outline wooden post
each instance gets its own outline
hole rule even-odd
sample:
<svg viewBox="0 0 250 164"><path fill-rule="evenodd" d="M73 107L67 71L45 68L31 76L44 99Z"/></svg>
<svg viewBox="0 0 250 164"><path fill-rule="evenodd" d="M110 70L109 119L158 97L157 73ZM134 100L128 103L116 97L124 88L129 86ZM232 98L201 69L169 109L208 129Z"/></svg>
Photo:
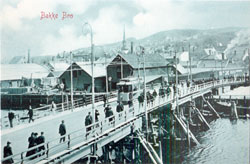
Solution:
<svg viewBox="0 0 250 164"><path fill-rule="evenodd" d="M238 119L238 115L235 102L233 100L231 103L231 117L234 118Z"/></svg>

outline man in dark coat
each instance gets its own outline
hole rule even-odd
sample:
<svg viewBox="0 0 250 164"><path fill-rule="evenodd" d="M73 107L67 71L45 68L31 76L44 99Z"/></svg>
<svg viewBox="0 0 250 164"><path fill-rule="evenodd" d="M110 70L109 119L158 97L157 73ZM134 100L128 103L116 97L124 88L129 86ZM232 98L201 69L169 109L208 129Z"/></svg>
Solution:
<svg viewBox="0 0 250 164"><path fill-rule="evenodd" d="M60 138L60 144L62 141L65 142L65 136L64 135L66 134L66 127L64 123L64 120L62 120L62 122L59 127L59 133L62 137L63 135L63 137Z"/></svg>
<svg viewBox="0 0 250 164"><path fill-rule="evenodd" d="M29 143L28 148L31 148L35 146L35 139L34 134L32 131L30 138L29 136L28 141ZM33 150L29 150L26 154L26 157L30 156L31 154L32 156L33 151L32 153Z"/></svg>
<svg viewBox="0 0 250 164"><path fill-rule="evenodd" d="M28 113L29 117L29 124L32 120L34 123L33 114L33 110L31 106L30 104Z"/></svg>
<svg viewBox="0 0 250 164"><path fill-rule="evenodd" d="M8 141L7 144L8 145L4 147L4 152L2 153L4 153L3 157L5 158L9 156L13 155L11 145L10 147L11 142ZM11 158L9 159L8 159L2 162L3 164L7 164L14 163L13 159Z"/></svg>
<svg viewBox="0 0 250 164"><path fill-rule="evenodd" d="M13 125L13 120L15 116L13 112L9 111L8 113L9 123L10 121L10 126L12 129Z"/></svg>
<svg viewBox="0 0 250 164"><path fill-rule="evenodd" d="M93 123L93 119L90 112L89 112L85 119L85 126L89 126L90 125ZM86 130L87 132L91 130L91 127L88 127Z"/></svg>
<svg viewBox="0 0 250 164"><path fill-rule="evenodd" d="M107 115L107 117L109 117L113 116L113 112L110 106L108 106ZM113 121L114 118L112 117L113 118L109 118L110 123L112 121Z"/></svg>
<svg viewBox="0 0 250 164"><path fill-rule="evenodd" d="M139 107L141 107L142 106L143 108L143 103L144 99L143 94L140 94L138 98L139 103Z"/></svg>
<svg viewBox="0 0 250 164"><path fill-rule="evenodd" d="M44 144L45 142L44 132L41 132L41 134L38 138L37 141L37 145ZM45 149L45 146L43 145L38 148L39 153L40 151L44 151ZM46 154L44 152L40 155Z"/></svg>
<svg viewBox="0 0 250 164"><path fill-rule="evenodd" d="M83 106L87 106L86 99L86 90L84 90L82 97L83 102Z"/></svg>
<svg viewBox="0 0 250 164"><path fill-rule="evenodd" d="M116 110L118 113L123 111L123 107L119 101L118 104L116 108Z"/></svg>
<svg viewBox="0 0 250 164"><path fill-rule="evenodd" d="M107 100L107 95L104 94L103 96L104 108L106 106Z"/></svg>
<svg viewBox="0 0 250 164"><path fill-rule="evenodd" d="M98 110L96 108L95 113L95 122L98 122L99 120L99 116L100 114Z"/></svg>

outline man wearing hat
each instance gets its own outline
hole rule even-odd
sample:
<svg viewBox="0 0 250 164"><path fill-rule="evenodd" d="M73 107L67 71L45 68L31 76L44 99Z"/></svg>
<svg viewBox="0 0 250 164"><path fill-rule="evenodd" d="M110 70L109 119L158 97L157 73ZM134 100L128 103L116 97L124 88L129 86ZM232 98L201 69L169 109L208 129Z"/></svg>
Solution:
<svg viewBox="0 0 250 164"><path fill-rule="evenodd" d="M5 158L9 156L13 155L11 145L10 147L11 142L8 141L7 144L8 145L4 147L4 156L3 157ZM8 159L2 162L4 164L14 163L13 159L11 158L9 159Z"/></svg>
<svg viewBox="0 0 250 164"><path fill-rule="evenodd" d="M66 133L66 127L64 123L64 121L63 119L59 127L59 133L62 137L60 139L60 144L62 141L65 142L65 136L64 136Z"/></svg>
<svg viewBox="0 0 250 164"><path fill-rule="evenodd" d="M14 113L9 110L8 115L9 120L10 124L11 129L13 126L13 120L15 116Z"/></svg>

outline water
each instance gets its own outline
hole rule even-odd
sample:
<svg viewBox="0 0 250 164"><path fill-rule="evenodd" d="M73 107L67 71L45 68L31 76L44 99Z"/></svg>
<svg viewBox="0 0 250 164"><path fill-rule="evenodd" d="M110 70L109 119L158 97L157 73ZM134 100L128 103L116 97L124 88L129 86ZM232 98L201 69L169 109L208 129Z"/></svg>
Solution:
<svg viewBox="0 0 250 164"><path fill-rule="evenodd" d="M218 119L211 123L211 129L207 131L198 134L197 138L201 145L192 147L190 151L186 150L188 149L183 150L183 159L182 163L185 164L198 164L196 163L209 164L249 164L250 162L250 132L250 120L242 120L244 119L238 120L230 121L230 119Z"/></svg>

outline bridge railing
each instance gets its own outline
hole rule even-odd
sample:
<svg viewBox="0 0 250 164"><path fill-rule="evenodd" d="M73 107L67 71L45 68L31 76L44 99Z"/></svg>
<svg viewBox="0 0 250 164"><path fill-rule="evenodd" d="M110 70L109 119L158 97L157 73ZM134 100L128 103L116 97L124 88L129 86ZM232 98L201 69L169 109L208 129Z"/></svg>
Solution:
<svg viewBox="0 0 250 164"><path fill-rule="evenodd" d="M2 159L2 162L9 159L14 159L14 163L22 163L26 162L37 161L48 158L53 155L61 151L62 150L70 149L70 148L78 143L82 142L86 142L94 136L103 134L106 131L124 122L129 118L135 116L134 108L133 107L129 108L126 106L123 112L115 113L115 114L109 117L99 121L87 126L82 126L84 127L80 129L65 135L59 137L42 144L40 144L31 148L27 149L24 151ZM31 155L26 157L26 153L34 151L35 153ZM65 137L65 142L59 143L60 139L62 138ZM41 151L36 151L41 147L43 147L44 145L45 149Z"/></svg>
<svg viewBox="0 0 250 164"><path fill-rule="evenodd" d="M86 97L85 102L84 104L83 102L83 98L74 99L73 101L73 105L72 107L72 102L67 99L64 99L64 102L55 104L55 106L52 106L52 104L36 108L33 109L33 119L37 120L38 119L45 117L49 115L55 115L55 114L69 110L73 110L76 108L80 107L84 107L92 103L92 98L90 97ZM26 113L18 114L17 115L17 121L20 123L18 124L22 124L22 120L28 119L28 109ZM103 101L103 97L101 96L96 96L95 98L95 102L101 102ZM113 102L115 100L109 100L111 99L115 97L116 97L116 93L112 93L111 95L108 95L108 100ZM8 119L7 117L3 117L5 118L1 120L3 126L6 123L8 123ZM99 106L101 105L97 105L95 106Z"/></svg>
<svg viewBox="0 0 250 164"><path fill-rule="evenodd" d="M11 158L15 159L15 163L22 163L26 161L31 161L31 158L35 158L37 160L45 159L59 151L63 149L63 150L68 149L80 142L86 142L94 136L103 134L106 131L124 122L138 114L144 112L144 110L139 109L135 112L134 105L140 105L136 98L132 107L126 106L125 107L124 111L117 113L109 117L99 121L87 126L83 126L83 128L50 141L36 146L28 149L22 152L2 159L2 162ZM181 97L197 92L224 84L236 83L237 82L241 82L244 80L239 79L237 80L226 80L222 81L222 80L210 82L202 84L192 86L186 89L187 91L179 95ZM171 101L175 99L174 93L172 93L168 96L160 97L159 92L157 97L151 105L150 107L156 107L166 102L167 101ZM28 157L24 157L25 153L34 150L42 146L45 146L45 150L40 152L36 152L36 153ZM75 100L74 104L77 106L82 106L81 101L83 100ZM62 143L58 143L62 137L66 137L66 141ZM57 110L62 110L59 105ZM67 102L67 110L71 109L69 108ZM64 102L61 106L66 105ZM86 131L89 127L90 131ZM159 101L156 101L158 97ZM161 101L162 98L165 101ZM44 153L46 155L40 155Z"/></svg>

